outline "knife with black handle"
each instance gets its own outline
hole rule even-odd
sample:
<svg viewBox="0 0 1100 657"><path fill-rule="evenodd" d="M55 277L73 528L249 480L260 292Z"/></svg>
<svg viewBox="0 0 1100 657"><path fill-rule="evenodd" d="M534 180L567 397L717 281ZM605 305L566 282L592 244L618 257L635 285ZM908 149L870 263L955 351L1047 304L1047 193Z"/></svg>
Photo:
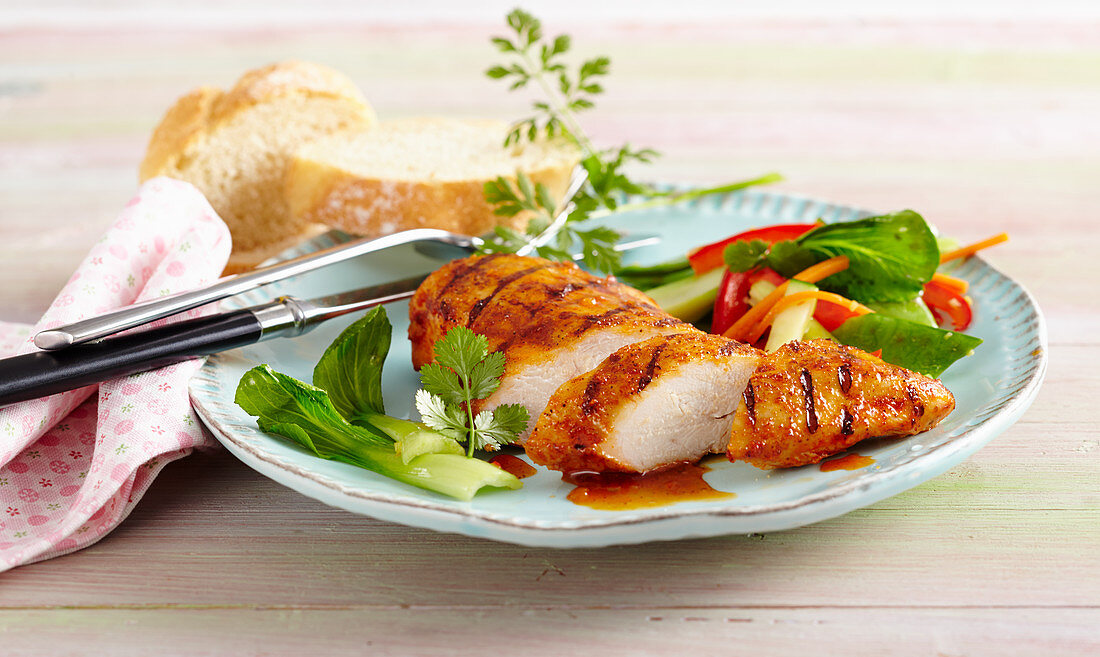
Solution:
<svg viewBox="0 0 1100 657"><path fill-rule="evenodd" d="M68 347L62 350L37 352L0 360L0 406L63 392L107 380L251 344L275 337L292 337L300 335L327 319L410 297L427 275L422 275L390 283L310 300L283 297L269 303L244 309L226 312Z"/></svg>

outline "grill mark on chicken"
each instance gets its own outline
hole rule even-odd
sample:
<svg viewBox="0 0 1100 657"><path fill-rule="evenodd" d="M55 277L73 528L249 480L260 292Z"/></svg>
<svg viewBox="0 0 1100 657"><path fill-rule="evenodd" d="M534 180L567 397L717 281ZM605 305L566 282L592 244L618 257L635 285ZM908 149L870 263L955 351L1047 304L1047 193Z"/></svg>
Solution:
<svg viewBox="0 0 1100 657"><path fill-rule="evenodd" d="M666 349L667 342L656 347L648 364L645 371L638 381L637 390L639 392L643 391L652 381L658 366L658 361L663 351Z"/></svg>
<svg viewBox="0 0 1100 657"><path fill-rule="evenodd" d="M480 299L474 304L469 313L467 321L467 327L471 328L478 317L486 306L506 287L516 281L535 272L548 268L551 265L545 264L540 265L515 272L503 278L489 295Z"/></svg>
<svg viewBox="0 0 1100 657"><path fill-rule="evenodd" d="M491 254L474 260L471 264L468 260L454 270L452 277L439 290L437 294L437 299L443 299L452 287L468 275L473 273L489 264L494 260L498 258L502 254Z"/></svg>
<svg viewBox="0 0 1100 657"><path fill-rule="evenodd" d="M616 315L625 311L630 310L629 306L624 305L609 310L599 315L594 315L584 316L584 324L574 331L574 335L579 336L585 333L595 326L599 326L606 320Z"/></svg>
<svg viewBox="0 0 1100 657"><path fill-rule="evenodd" d="M562 299L574 292L581 291L591 287L595 287L608 294L615 294L615 292L607 283L604 279L593 279L578 284L570 282L559 288L555 287L548 287L546 296L549 298Z"/></svg>
<svg viewBox="0 0 1100 657"><path fill-rule="evenodd" d="M854 434L853 421L854 423L854 417L847 408L841 408L841 434L846 436Z"/></svg>
<svg viewBox="0 0 1100 657"><path fill-rule="evenodd" d="M735 340L729 340L728 342L719 348L717 353L722 356L731 355L736 352L741 351L745 349L745 345Z"/></svg>
<svg viewBox="0 0 1100 657"><path fill-rule="evenodd" d="M604 381L601 375L594 375L587 383L583 392L581 405L582 411L585 415L592 415L599 411L599 405L596 400ZM607 358L605 362L612 365L616 364L620 359L617 353L613 353Z"/></svg>
<svg viewBox="0 0 1100 657"><path fill-rule="evenodd" d="M537 305L516 303L531 313L533 319L522 331L514 332L495 349L505 352L514 345L539 340L540 335L551 334L555 324L564 323L573 317L582 317L585 322L581 328L573 333L574 337L578 337L599 324L590 316L574 311L564 311L557 313L555 317L537 316L538 311L549 305L543 300ZM616 293L604 279L593 279L577 285L570 283L559 289L544 288L546 295L530 295L534 298L544 299L555 298L561 299L569 294L591 288L595 288L612 295ZM632 310L631 306L625 304L616 308L617 312Z"/></svg>
<svg viewBox="0 0 1100 657"><path fill-rule="evenodd" d="M755 407L756 403L755 396L755 392L751 380L746 386L742 396L746 407L747 415L750 425L755 425L756 421Z"/></svg>
<svg viewBox="0 0 1100 657"><path fill-rule="evenodd" d="M840 389L844 394L848 394L852 384L851 366L849 362L844 362L838 369L838 381Z"/></svg>
<svg viewBox="0 0 1100 657"><path fill-rule="evenodd" d="M813 384L812 377L807 369L802 369L800 376L800 382L804 397L804 405L805 411L806 427L809 433L815 433L819 427L814 398L813 393Z"/></svg>
<svg viewBox="0 0 1100 657"><path fill-rule="evenodd" d="M522 331L510 335L497 350L504 351L517 344L534 344L543 343L555 335L561 336L561 333L555 333L558 326L567 324L570 320L578 318L582 321L581 325L570 333L571 338L579 338L592 329L609 325L607 320L616 315L645 309L641 306L623 305L595 317L576 311L563 311L551 316L544 316L532 322ZM644 323L645 325L660 328L684 323L680 320L672 317Z"/></svg>
<svg viewBox="0 0 1100 657"><path fill-rule="evenodd" d="M572 283L567 283L559 289L555 290L554 288L551 288L551 296L558 298L562 298L579 288ZM588 283L584 284L588 286Z"/></svg>
<svg viewBox="0 0 1100 657"><path fill-rule="evenodd" d="M456 318L456 314L450 303L446 300L439 300L436 306L436 310L446 322L451 323L455 322Z"/></svg>
<svg viewBox="0 0 1100 657"><path fill-rule="evenodd" d="M677 318L669 316L671 317L664 318L652 323L651 326L661 328L672 326L679 324L683 324L686 326L687 324L681 320Z"/></svg>
<svg viewBox="0 0 1100 657"><path fill-rule="evenodd" d="M427 301L427 312L437 312L448 323L459 323L459 314L448 300L447 295L452 287L461 283L470 275L475 273L498 258L502 254L491 254L486 256L474 259L468 259L452 269L450 278L440 288L437 294L431 299Z"/></svg>

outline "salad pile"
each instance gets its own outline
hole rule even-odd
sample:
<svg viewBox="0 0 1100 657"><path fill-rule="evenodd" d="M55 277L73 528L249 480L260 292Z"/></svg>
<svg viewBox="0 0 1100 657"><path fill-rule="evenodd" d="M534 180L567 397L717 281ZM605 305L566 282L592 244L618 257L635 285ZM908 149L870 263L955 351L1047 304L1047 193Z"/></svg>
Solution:
<svg viewBox="0 0 1100 657"><path fill-rule="evenodd" d="M1002 234L967 247L948 250L949 242L938 240L926 221L917 212L905 211L843 223L782 224L753 229L692 250L683 259L646 267L624 267L615 274L625 282L646 291L665 311L709 330L772 351L791 340L827 338L868 351L889 362L935 378L982 342L979 338L962 333L972 324L973 312L967 282L940 271L946 264L1008 239Z"/></svg>

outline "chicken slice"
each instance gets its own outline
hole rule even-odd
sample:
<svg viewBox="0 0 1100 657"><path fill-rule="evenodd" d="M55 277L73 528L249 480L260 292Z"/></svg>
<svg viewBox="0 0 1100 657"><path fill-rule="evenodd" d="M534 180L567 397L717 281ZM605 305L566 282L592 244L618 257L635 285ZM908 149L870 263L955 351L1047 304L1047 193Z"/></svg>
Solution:
<svg viewBox="0 0 1100 657"><path fill-rule="evenodd" d="M954 409L955 401L949 390L939 381L887 363L858 349L837 344L827 339L788 343L765 357L751 378L735 415L726 453L731 461L744 460L761 469L792 467L816 463L867 438L916 434L933 428Z"/></svg>
<svg viewBox="0 0 1100 657"><path fill-rule="evenodd" d="M421 285L410 302L410 329L414 365L417 369L433 360L433 344L455 326L465 326L487 338L489 349L505 353L506 363L500 386L489 398L475 404L475 412L507 403L522 403L531 415L530 430L550 397L563 382L591 369L620 347L656 336L699 331L666 313L644 294L613 279L593 277L572 263L552 262L544 259L500 254L455 260L436 271Z"/></svg>
<svg viewBox="0 0 1100 657"><path fill-rule="evenodd" d="M619 348L591 371L571 379L555 391L524 448L533 461L560 471L643 472L680 462L692 462L709 453L724 451L740 394L760 361L760 351L732 340L700 332L655 337Z"/></svg>

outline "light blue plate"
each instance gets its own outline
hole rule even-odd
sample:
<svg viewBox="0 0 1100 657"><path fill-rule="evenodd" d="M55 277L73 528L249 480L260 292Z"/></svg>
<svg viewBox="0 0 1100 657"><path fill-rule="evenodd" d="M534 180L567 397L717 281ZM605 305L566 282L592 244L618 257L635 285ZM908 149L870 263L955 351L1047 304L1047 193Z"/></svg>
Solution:
<svg viewBox="0 0 1100 657"><path fill-rule="evenodd" d="M200 416L222 444L245 463L279 483L334 506L397 523L533 546L587 547L728 534L783 530L831 518L905 491L954 467L1016 421L1034 399L1046 369L1047 338L1043 319L1033 298L1019 285L979 258L970 258L952 273L969 281L976 319L970 331L985 341L974 354L953 366L942 379L956 396L957 408L936 430L905 439L871 441L858 446L859 453L873 457L874 465L857 471L820 472L817 466L766 472L743 463L718 462L705 477L714 488L735 493L737 497L629 511L600 511L574 505L565 498L573 487L562 482L558 473L541 468L517 491L484 492L467 504L420 490L352 466L318 459L280 438L261 433L253 420L231 401L243 372L260 363L307 381L321 352L353 318L335 320L296 340L280 339L213 356L191 382L191 397ZM871 214L863 210L779 194L749 191L668 208L615 216L614 226L638 233L661 233L663 243L631 255L634 261L650 263L683 255L688 249L750 227L776 223L850 220ZM400 248L315 273L233 300L236 305L253 305L283 292L307 298L392 280L431 270L440 264L408 248ZM420 382L411 367L406 303L387 307L396 332L384 376L386 411L398 417L414 416L413 395ZM308 251L327 246L338 237L324 236L298 249Z"/></svg>

